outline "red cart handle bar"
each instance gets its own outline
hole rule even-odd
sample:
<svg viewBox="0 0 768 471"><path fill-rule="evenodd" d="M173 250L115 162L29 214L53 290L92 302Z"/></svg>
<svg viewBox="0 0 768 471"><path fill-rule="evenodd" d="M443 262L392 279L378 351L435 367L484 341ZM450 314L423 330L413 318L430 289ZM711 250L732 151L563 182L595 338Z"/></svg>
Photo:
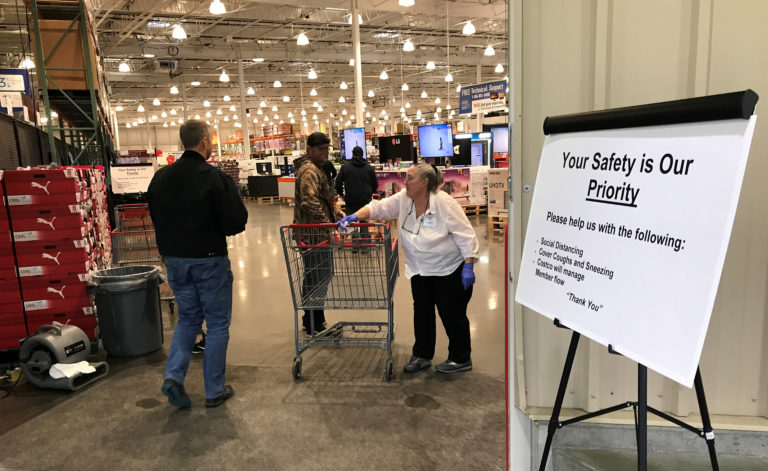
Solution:
<svg viewBox="0 0 768 471"><path fill-rule="evenodd" d="M292 224L287 227L294 229L308 229L331 228L335 228L337 227L336 223L321 223L317 224ZM346 227L373 227L377 224L371 223L351 223Z"/></svg>

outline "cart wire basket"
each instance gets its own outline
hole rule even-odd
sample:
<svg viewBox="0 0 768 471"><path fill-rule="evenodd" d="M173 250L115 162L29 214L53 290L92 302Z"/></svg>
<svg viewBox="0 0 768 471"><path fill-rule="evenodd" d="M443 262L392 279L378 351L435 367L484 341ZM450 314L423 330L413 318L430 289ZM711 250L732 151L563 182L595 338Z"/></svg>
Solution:
<svg viewBox="0 0 768 471"><path fill-rule="evenodd" d="M391 380L393 371L392 344L394 339L393 304L394 287L399 274L399 261L398 240L391 237L389 224L358 223L349 225L349 233L338 232L335 224L295 224L281 227L281 236L294 308L294 334L296 353L292 368L293 377L297 380L301 377L302 353L311 347L374 347L386 350L385 381ZM383 310L387 312L386 321L341 321L306 338L300 335L300 310ZM314 320L311 315L311 332L315 330Z"/></svg>

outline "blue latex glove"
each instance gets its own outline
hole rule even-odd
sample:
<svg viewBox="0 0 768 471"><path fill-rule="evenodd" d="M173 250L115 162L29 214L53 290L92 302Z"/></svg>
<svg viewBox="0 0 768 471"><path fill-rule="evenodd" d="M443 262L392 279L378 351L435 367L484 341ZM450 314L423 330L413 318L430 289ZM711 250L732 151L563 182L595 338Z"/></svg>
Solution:
<svg viewBox="0 0 768 471"><path fill-rule="evenodd" d="M465 290L466 290L474 284L476 280L473 270L474 263L465 263L462 272L462 283Z"/></svg>
<svg viewBox="0 0 768 471"><path fill-rule="evenodd" d="M347 228L350 223L354 223L358 221L359 217L355 214L351 214L344 217L339 221L336 224L342 231L347 232L348 230Z"/></svg>

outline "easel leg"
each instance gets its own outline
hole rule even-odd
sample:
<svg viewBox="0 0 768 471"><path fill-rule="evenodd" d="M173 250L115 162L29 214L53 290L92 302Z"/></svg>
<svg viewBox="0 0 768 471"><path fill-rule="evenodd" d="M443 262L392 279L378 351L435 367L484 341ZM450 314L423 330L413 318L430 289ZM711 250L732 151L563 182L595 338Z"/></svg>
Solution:
<svg viewBox="0 0 768 471"><path fill-rule="evenodd" d="M702 381L700 373L700 369L697 368L694 383L702 421L704 435L708 448L713 471L718 471L719 467L715 447L715 437L711 424Z"/></svg>
<svg viewBox="0 0 768 471"><path fill-rule="evenodd" d="M553 438L559 423L559 416L567 387L568 382L575 356L580 336L579 332L573 331L572 336L562 374L555 403L548 427L548 433L539 470L544 471L545 469Z"/></svg>
<svg viewBox="0 0 768 471"><path fill-rule="evenodd" d="M647 367L638 363L638 397L637 420L637 448L638 458L637 462L638 466L638 471L647 471Z"/></svg>

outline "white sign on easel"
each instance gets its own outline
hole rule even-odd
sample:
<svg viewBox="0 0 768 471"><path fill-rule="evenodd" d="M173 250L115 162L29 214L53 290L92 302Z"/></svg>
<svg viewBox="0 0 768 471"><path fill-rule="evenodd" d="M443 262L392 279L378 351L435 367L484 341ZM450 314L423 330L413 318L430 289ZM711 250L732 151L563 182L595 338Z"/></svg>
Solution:
<svg viewBox="0 0 768 471"><path fill-rule="evenodd" d="M690 388L697 369L727 249L756 118L693 123L548 135L543 149L522 257L516 301L608 347Z"/></svg>
<svg viewBox="0 0 768 471"><path fill-rule="evenodd" d="M110 168L110 173L112 185L113 194L146 193L155 172L155 165L143 165L141 166L114 166Z"/></svg>

